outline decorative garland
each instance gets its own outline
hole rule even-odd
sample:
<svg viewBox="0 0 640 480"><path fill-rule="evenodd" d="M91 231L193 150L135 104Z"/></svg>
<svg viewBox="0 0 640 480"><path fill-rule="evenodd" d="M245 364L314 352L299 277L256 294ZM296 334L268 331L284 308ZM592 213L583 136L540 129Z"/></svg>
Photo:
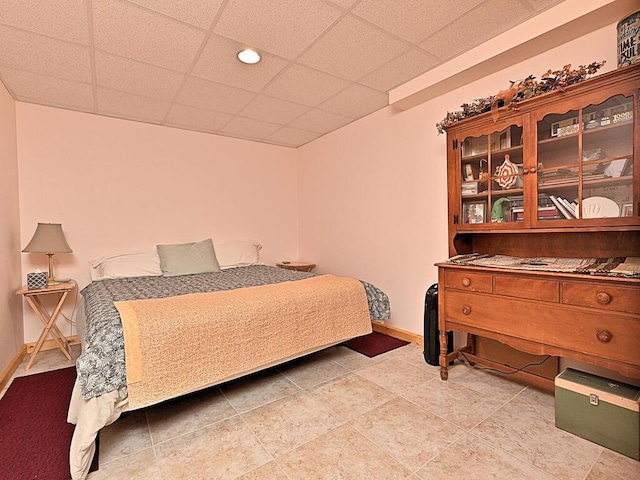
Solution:
<svg viewBox="0 0 640 480"><path fill-rule="evenodd" d="M568 86L581 82L598 71L607 61L595 62L588 65L580 65L578 69L571 70L571 64L566 65L560 70L553 71L549 70L543 74L540 81L536 81L533 74L520 81L510 81L511 85L508 89L501 91L497 94L485 98L477 99L470 103L461 104L462 111L448 112L445 118L436 125L439 134L444 133L446 129L459 121L491 110L496 121L498 114L497 109L504 106L510 109L516 108L516 104L521 101L556 90L563 90Z"/></svg>

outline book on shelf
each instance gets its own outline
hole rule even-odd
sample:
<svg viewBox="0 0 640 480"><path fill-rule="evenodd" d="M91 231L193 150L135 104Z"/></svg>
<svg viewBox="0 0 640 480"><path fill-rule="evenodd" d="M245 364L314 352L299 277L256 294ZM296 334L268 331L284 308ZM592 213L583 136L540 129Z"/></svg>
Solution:
<svg viewBox="0 0 640 480"><path fill-rule="evenodd" d="M545 220L562 219L564 218L558 211L556 207L546 208L543 210L538 210L537 215L538 220ZM523 221L525 216L524 212L514 212L514 221Z"/></svg>
<svg viewBox="0 0 640 480"><path fill-rule="evenodd" d="M539 218L562 218L559 211L555 205L547 206L538 207L537 214Z"/></svg>
<svg viewBox="0 0 640 480"><path fill-rule="evenodd" d="M552 185L565 184L573 184L577 183L578 179L577 175L572 177L568 177L549 179L544 179L540 181L540 185L548 186Z"/></svg>
<svg viewBox="0 0 640 480"><path fill-rule="evenodd" d="M566 208L569 212L575 219L579 218L579 213L576 207L573 203L570 202L566 199L562 197L556 197Z"/></svg>
<svg viewBox="0 0 640 480"><path fill-rule="evenodd" d="M518 195L514 196L508 196L506 197L511 207L522 207L524 203L524 200L522 195Z"/></svg>
<svg viewBox="0 0 640 480"><path fill-rule="evenodd" d="M550 206L554 206L553 202L551 202L551 201L548 194L547 194L542 193L538 195L538 207Z"/></svg>
<svg viewBox="0 0 640 480"><path fill-rule="evenodd" d="M557 199L554 195L548 195L551 200L555 205L560 213L567 219L572 219L577 218L571 214L567 209L564 204Z"/></svg>

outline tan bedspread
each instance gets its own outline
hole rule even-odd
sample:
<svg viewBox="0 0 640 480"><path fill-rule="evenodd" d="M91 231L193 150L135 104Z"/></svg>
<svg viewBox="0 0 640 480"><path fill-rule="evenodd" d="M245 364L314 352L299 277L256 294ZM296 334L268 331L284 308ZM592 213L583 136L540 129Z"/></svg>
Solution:
<svg viewBox="0 0 640 480"><path fill-rule="evenodd" d="M365 290L359 281L351 278L324 275L298 281L219 292L191 294L160 299L124 301L115 303L121 317L124 331L129 409L136 409L150 405L200 389L294 356L371 332L371 324Z"/></svg>

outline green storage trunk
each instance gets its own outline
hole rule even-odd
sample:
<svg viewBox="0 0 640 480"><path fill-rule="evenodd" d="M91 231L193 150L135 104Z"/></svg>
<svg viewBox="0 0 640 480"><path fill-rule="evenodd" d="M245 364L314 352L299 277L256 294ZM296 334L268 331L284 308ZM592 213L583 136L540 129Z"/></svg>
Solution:
<svg viewBox="0 0 640 480"><path fill-rule="evenodd" d="M557 427L639 461L640 459L640 388L614 381L601 377L567 368L555 378L555 414Z"/></svg>

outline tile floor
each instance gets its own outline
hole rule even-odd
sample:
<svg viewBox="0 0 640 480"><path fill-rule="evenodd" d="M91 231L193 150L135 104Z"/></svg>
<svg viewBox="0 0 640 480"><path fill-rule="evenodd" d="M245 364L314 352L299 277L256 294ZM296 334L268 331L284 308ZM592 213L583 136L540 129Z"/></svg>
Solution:
<svg viewBox="0 0 640 480"><path fill-rule="evenodd" d="M409 345L371 359L343 347L335 347L273 370L140 411L128 412L101 433L100 470L89 475L89 480L150 479L156 480L195 479L289 480L298 479L487 479L554 479L563 480L640 479L640 463L554 427L554 396L496 375L460 364L451 368L449 382L440 381L438 369L424 363L421 346ZM41 352L29 374L70 365L60 351ZM25 375L26 358L15 376Z"/></svg>

